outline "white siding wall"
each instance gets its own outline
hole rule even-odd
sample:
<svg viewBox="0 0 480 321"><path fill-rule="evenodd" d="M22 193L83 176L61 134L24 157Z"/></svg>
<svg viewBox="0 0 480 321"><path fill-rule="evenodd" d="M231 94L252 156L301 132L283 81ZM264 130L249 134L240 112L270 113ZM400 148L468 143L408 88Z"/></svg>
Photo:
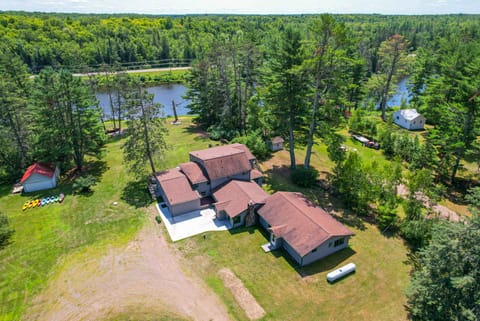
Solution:
<svg viewBox="0 0 480 321"><path fill-rule="evenodd" d="M425 117L421 116L421 115L416 118L415 119L410 121L404 118L400 113L400 111L398 111L393 114L393 122L401 127L402 127L409 130L417 130L424 129L425 121Z"/></svg>
<svg viewBox="0 0 480 321"><path fill-rule="evenodd" d="M200 200L194 200L192 201L174 205L170 205L169 208L172 215L173 216L177 216L182 214L200 209ZM167 205L169 205L168 202Z"/></svg>
<svg viewBox="0 0 480 321"><path fill-rule="evenodd" d="M283 143L278 143L276 144L272 144L271 149L271 150L275 152L275 151L282 150L283 148Z"/></svg>
<svg viewBox="0 0 480 321"><path fill-rule="evenodd" d="M31 192L48 189L55 188L56 186L57 176L58 170L56 170L56 175L54 175L51 179L50 177L37 174L33 174L22 184L25 192Z"/></svg>
<svg viewBox="0 0 480 321"><path fill-rule="evenodd" d="M304 256L301 265L307 265L315 261L325 257L347 247L348 247L349 236L345 237L333 237L329 239L318 247L313 251ZM334 247L335 241L344 238L344 243L338 246Z"/></svg>

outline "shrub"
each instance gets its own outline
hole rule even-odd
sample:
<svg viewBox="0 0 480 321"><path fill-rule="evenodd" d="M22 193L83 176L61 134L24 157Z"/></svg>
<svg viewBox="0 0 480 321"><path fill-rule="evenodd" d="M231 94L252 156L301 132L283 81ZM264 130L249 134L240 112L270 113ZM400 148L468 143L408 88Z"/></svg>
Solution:
<svg viewBox="0 0 480 321"><path fill-rule="evenodd" d="M159 215L155 216L155 219L158 224L162 223L161 222L161 217L162 216Z"/></svg>
<svg viewBox="0 0 480 321"><path fill-rule="evenodd" d="M291 173L291 176L292 182L298 186L303 187L311 187L315 185L318 176L318 172L316 169L312 168L307 169L302 167L294 169Z"/></svg>
<svg viewBox="0 0 480 321"><path fill-rule="evenodd" d="M241 136L236 138L231 142L245 144L257 159L261 161L267 159L270 154L270 152L261 135L259 131L255 131L250 133L246 136Z"/></svg>
<svg viewBox="0 0 480 321"><path fill-rule="evenodd" d="M77 178L73 184L73 190L77 193L87 193L91 192L91 188L96 184L96 180L94 176L88 175L89 176L81 177Z"/></svg>
<svg viewBox="0 0 480 321"><path fill-rule="evenodd" d="M10 228L10 226L8 218L6 215L0 213L0 247L2 247L9 239L13 233L13 229Z"/></svg>

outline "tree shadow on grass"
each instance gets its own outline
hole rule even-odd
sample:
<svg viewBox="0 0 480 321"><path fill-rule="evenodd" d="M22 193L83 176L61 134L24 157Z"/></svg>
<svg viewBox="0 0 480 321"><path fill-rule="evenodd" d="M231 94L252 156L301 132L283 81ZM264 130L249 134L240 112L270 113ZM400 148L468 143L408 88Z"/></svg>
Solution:
<svg viewBox="0 0 480 321"><path fill-rule="evenodd" d="M197 141L199 140L204 141L209 141L210 137L208 132L199 126L195 124L191 124L187 127L184 127L184 131L190 134L191 135L195 135L194 140ZM218 142L219 145L222 145L220 144L222 143Z"/></svg>
<svg viewBox="0 0 480 321"><path fill-rule="evenodd" d="M98 160L91 160L85 163L82 173L84 175L90 175L94 177L98 181L109 168L107 165L106 161L102 159Z"/></svg>
<svg viewBox="0 0 480 321"><path fill-rule="evenodd" d="M247 227L243 227L245 226L240 227L232 228L228 230L230 234L234 235L243 233L254 234L257 230L261 233L266 237L266 233L258 224L253 226Z"/></svg>
<svg viewBox="0 0 480 321"><path fill-rule="evenodd" d="M128 183L125 187L122 192L121 199L133 207L138 208L146 207L153 202L152 198L148 191L146 182L143 180L138 181L132 181Z"/></svg>

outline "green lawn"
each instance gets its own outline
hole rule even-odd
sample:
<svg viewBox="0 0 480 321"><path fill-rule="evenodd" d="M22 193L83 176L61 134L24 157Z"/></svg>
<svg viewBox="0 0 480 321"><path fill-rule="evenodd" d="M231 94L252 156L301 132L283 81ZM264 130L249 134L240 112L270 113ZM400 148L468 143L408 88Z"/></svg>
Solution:
<svg viewBox="0 0 480 321"><path fill-rule="evenodd" d="M57 189L24 195L10 195L11 186L0 186L0 211L8 215L15 232L9 245L0 250L0 320L18 320L34 296L39 293L59 267L62 259L68 255L90 248L92 253L101 253L107 244L111 246L124 244L130 240L142 226L147 216L142 207L149 203L149 196L146 192L144 181L136 182L127 174L124 166L121 149L122 140L116 138L106 145L104 160L100 161L91 160L87 166L100 179L90 196L72 195L70 185L62 182ZM168 125L170 133L167 139L171 148L163 159L158 161L158 169L176 166L179 162L188 160L188 150L208 147L208 139L198 138L187 129L191 124L191 118L182 118L183 124L179 126ZM51 204L44 207L22 211L22 205L26 200L61 193L67 196L62 204Z"/></svg>
<svg viewBox="0 0 480 321"><path fill-rule="evenodd" d="M351 247L304 268L300 268L282 251L275 251L271 253L264 253L260 247L269 241L259 228L238 229L231 232L219 232L209 233L206 239L200 236L175 243L192 265L225 302L231 313L237 320L247 320L246 316L235 302L230 293L223 285L217 273L222 267L229 267L243 282L267 313L265 320L397 320L406 320L406 313L403 306L405 302L403 291L409 280L408 274L409 268L405 263L407 250L399 238L387 238L381 235L375 227L365 223L361 229L350 227L357 234L350 242ZM329 284L326 280L326 273L349 262L354 262L357 266L357 272L334 284Z"/></svg>

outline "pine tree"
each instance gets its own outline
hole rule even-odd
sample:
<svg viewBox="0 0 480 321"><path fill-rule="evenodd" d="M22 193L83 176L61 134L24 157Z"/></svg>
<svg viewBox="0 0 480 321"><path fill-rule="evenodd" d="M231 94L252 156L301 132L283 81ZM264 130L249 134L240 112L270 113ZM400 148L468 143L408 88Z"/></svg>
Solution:
<svg viewBox="0 0 480 321"><path fill-rule="evenodd" d="M162 105L153 102L153 95L149 93L137 83L132 83L127 96L126 105L126 115L127 130L126 128L127 139L122 147L124 154L124 159L129 168L135 176L140 178L145 175L146 171L145 165L148 161L152 175L156 172L154 157L158 157L162 151L166 149L165 137L166 133L165 120L162 116Z"/></svg>

